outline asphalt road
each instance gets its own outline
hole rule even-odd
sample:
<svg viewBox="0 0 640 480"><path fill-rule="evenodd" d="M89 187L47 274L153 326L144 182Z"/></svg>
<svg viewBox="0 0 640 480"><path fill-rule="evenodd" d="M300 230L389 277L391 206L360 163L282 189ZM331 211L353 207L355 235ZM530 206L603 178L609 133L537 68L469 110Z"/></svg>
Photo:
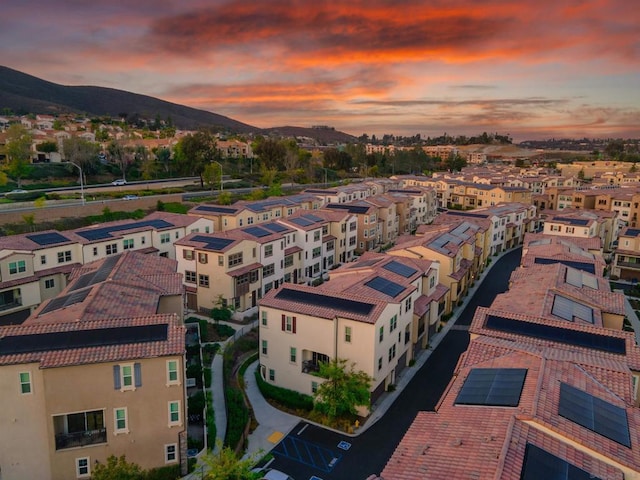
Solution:
<svg viewBox="0 0 640 480"><path fill-rule="evenodd" d="M450 330L446 336L398 397L394 403L380 420L360 436L353 438L301 421L272 451L275 459L270 466L287 473L297 480L363 480L373 473L379 474L419 411L433 411L448 384L460 356L468 347L469 333L463 330ZM502 256L487 275L456 321L456 325L469 326L477 306L489 306L497 294L507 291L509 275L520 263L521 247ZM340 442L348 442L340 446Z"/></svg>

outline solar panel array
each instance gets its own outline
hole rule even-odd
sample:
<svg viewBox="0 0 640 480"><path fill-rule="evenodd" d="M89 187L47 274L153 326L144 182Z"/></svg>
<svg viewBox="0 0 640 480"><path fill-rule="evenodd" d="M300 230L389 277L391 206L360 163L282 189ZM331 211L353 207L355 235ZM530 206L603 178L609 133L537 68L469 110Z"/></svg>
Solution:
<svg viewBox="0 0 640 480"><path fill-rule="evenodd" d="M354 300L343 299L317 293L295 290L284 287L275 296L276 299L296 302L317 307L336 309L363 316L369 315L376 305Z"/></svg>
<svg viewBox="0 0 640 480"><path fill-rule="evenodd" d="M50 233L45 233L28 235L25 237L41 246L52 245L62 243L69 242L70 240L58 232L48 232Z"/></svg>
<svg viewBox="0 0 640 480"><path fill-rule="evenodd" d="M165 220L155 219L153 220L149 220L118 225L100 228L89 229L87 230L79 231L75 232L87 240L92 241L111 238L112 236L112 232L121 232L123 231L149 227L157 229L170 228L175 226Z"/></svg>
<svg viewBox="0 0 640 480"><path fill-rule="evenodd" d="M640 229L627 229L625 233L625 235L630 236L635 236L633 237L640 235Z"/></svg>
<svg viewBox="0 0 640 480"><path fill-rule="evenodd" d="M567 266L593 274L595 274L595 265L591 263L582 262L565 260L561 260L549 258L544 258L536 257L534 261L535 264L549 265L550 264L560 263Z"/></svg>
<svg viewBox="0 0 640 480"><path fill-rule="evenodd" d="M549 238L545 239L542 239L534 240L528 243L529 247L530 246L549 245L551 243L551 239L547 239Z"/></svg>
<svg viewBox="0 0 640 480"><path fill-rule="evenodd" d="M574 330L553 326L506 318L494 315L488 315L486 322L486 328L507 333L516 334L527 337L556 342L579 347L584 347L616 354L626 354L626 348L625 340L621 338Z"/></svg>
<svg viewBox="0 0 640 480"><path fill-rule="evenodd" d="M594 313L592 308L588 306L560 295L555 295L554 298L551 313L567 321L572 321L576 318L594 324Z"/></svg>
<svg viewBox="0 0 640 480"><path fill-rule="evenodd" d="M192 241L204 243L207 244L205 248L211 250L218 251L222 250L235 241L227 238L211 237L202 235L197 235L191 238Z"/></svg>
<svg viewBox="0 0 640 480"><path fill-rule="evenodd" d="M86 288L63 296L56 297L49 301L46 305L42 310L40 314L44 314L79 303L85 300L91 290L90 288Z"/></svg>
<svg viewBox="0 0 640 480"><path fill-rule="evenodd" d="M585 272L569 267L567 267L566 272L565 279L566 283L578 288L582 288L587 287L593 289L598 289L598 285L597 278L593 276L589 275L585 275Z"/></svg>
<svg viewBox="0 0 640 480"><path fill-rule="evenodd" d="M578 467L530 443L527 443L520 480L540 480L544 479L563 480L601 480L601 479Z"/></svg>
<svg viewBox="0 0 640 480"><path fill-rule="evenodd" d="M252 227L248 227L243 229L243 231L255 237L260 238L271 235L273 232L270 231L260 227L254 226Z"/></svg>
<svg viewBox="0 0 640 480"><path fill-rule="evenodd" d="M261 224L261 227L265 228L273 232L277 233L281 233L287 231L288 229L284 226L278 223L272 222L269 223Z"/></svg>
<svg viewBox="0 0 640 480"><path fill-rule="evenodd" d="M383 268L394 273L404 277L408 278L412 276L419 271L415 269L399 262L394 260L384 265Z"/></svg>
<svg viewBox="0 0 640 480"><path fill-rule="evenodd" d="M336 209L340 209L349 211L350 213L359 214L366 214L370 207L366 206L351 205L345 204L331 203L327 205L326 204L325 208Z"/></svg>
<svg viewBox="0 0 640 480"><path fill-rule="evenodd" d="M631 445L627 413L625 409L614 405L566 383L560 383L559 415L572 421L590 430L629 448Z"/></svg>
<svg viewBox="0 0 640 480"><path fill-rule="evenodd" d="M291 222L297 225L304 227L310 226L314 224L314 222L307 219L303 217L298 217L290 219Z"/></svg>
<svg viewBox="0 0 640 480"><path fill-rule="evenodd" d="M465 212L452 210L450 210L446 212L449 215L466 217L477 218L488 218L489 214L482 214Z"/></svg>
<svg viewBox="0 0 640 480"><path fill-rule="evenodd" d="M405 287L382 277L377 276L365 283L365 285L373 289L391 297L395 297L404 291Z"/></svg>
<svg viewBox="0 0 640 480"><path fill-rule="evenodd" d="M168 324L156 324L154 325L132 326L127 327L94 329L26 335L0 337L0 355L4 355L35 352L116 345L164 341L168 339Z"/></svg>
<svg viewBox="0 0 640 480"><path fill-rule="evenodd" d="M106 258L103 263L96 271L87 273L79 277L72 285L68 291L74 291L103 282L108 278L121 256L120 254L116 256L111 256Z"/></svg>
<svg viewBox="0 0 640 480"><path fill-rule="evenodd" d="M513 407L518 405L528 369L508 368L476 368L471 370L455 400L455 404L470 405L502 406Z"/></svg>
<svg viewBox="0 0 640 480"><path fill-rule="evenodd" d="M566 222L572 225L580 226L584 226L588 225L589 221L590 220L584 219L578 219L566 217L556 217L551 221L557 221Z"/></svg>
<svg viewBox="0 0 640 480"><path fill-rule="evenodd" d="M228 213L232 214L237 212L237 208L225 207L214 206L206 205L200 205L196 207L196 210L209 212L216 213Z"/></svg>

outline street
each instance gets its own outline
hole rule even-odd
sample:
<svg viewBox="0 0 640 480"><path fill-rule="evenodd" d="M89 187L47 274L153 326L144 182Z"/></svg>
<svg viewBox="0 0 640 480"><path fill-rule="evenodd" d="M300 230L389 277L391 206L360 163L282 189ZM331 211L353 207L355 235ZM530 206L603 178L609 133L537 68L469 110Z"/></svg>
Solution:
<svg viewBox="0 0 640 480"><path fill-rule="evenodd" d="M468 331L452 329L448 333L381 419L358 437L350 437L301 421L272 451L275 459L270 466L287 473L297 480L364 480L371 474L379 474L419 411L433 411L448 384L460 356L467 348L469 341ZM490 305L497 294L507 291L509 275L520 263L521 247L509 252L499 259L485 278L456 321L456 326L468 326L472 320L476 307Z"/></svg>

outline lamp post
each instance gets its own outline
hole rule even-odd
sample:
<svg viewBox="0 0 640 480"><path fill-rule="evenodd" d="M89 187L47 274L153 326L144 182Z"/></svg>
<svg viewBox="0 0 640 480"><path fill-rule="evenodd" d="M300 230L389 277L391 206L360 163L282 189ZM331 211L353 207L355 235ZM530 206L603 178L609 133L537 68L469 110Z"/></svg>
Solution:
<svg viewBox="0 0 640 480"><path fill-rule="evenodd" d="M216 163L220 168L220 176L221 174L220 183L220 191L223 191L223 168L220 162L213 160L213 163Z"/></svg>
<svg viewBox="0 0 640 480"><path fill-rule="evenodd" d="M73 165L79 169L80 175L81 200L83 206L85 203L84 191L83 174L82 168L77 164L73 162L69 161L68 163Z"/></svg>
<svg viewBox="0 0 640 480"><path fill-rule="evenodd" d="M328 174L328 169L323 167L324 173L325 171L324 180L324 184L325 188L327 188L328 180L327 182Z"/></svg>

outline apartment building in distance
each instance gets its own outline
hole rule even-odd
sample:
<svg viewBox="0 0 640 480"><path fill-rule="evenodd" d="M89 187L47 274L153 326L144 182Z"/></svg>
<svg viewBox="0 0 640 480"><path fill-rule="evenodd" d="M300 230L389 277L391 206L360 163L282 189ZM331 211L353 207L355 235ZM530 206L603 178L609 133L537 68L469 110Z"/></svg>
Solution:
<svg viewBox="0 0 640 480"><path fill-rule="evenodd" d="M375 401L395 380L397 374L410 363L417 349L425 348L429 332L437 325L439 315L438 304L434 299L442 288L438 286L437 264L426 260L395 258L381 254L368 253L355 263L347 264L332 272L330 280L319 287L286 284L267 293L260 303L260 366L262 376L268 383L307 394L312 394L323 379L312 373L318 371L320 363L343 358L372 377L371 402ZM415 314L416 301L420 304L421 314Z"/></svg>
<svg viewBox="0 0 640 480"><path fill-rule="evenodd" d="M613 245L617 238L619 232L624 223L620 221L616 212L596 210L568 209L560 211L548 211L541 212L541 217L544 222L544 226L543 233L547 235L555 235L574 238L599 238L601 242L603 253L608 256L613 250Z"/></svg>
<svg viewBox="0 0 640 480"><path fill-rule="evenodd" d="M25 320L38 305L60 293L67 286L67 278L72 269L81 265L129 251L137 251L153 255L174 258L173 242L192 232L209 232L213 230L213 223L207 219L163 212L155 212L140 220L129 220L103 223L98 225L60 232L53 230L8 236L0 238L0 318L0 324L18 324Z"/></svg>
<svg viewBox="0 0 640 480"><path fill-rule="evenodd" d="M183 285L174 260L155 257L136 252L128 252L86 264L74 270L65 289L58 295L46 301L23 324L0 327L0 388L3 393L3 407L0 413L0 466L3 479L45 478L49 479L90 478L96 462L105 463L110 455L126 455L128 461L136 463L145 469L174 464L186 465L186 401L184 375L185 330L183 324Z"/></svg>

